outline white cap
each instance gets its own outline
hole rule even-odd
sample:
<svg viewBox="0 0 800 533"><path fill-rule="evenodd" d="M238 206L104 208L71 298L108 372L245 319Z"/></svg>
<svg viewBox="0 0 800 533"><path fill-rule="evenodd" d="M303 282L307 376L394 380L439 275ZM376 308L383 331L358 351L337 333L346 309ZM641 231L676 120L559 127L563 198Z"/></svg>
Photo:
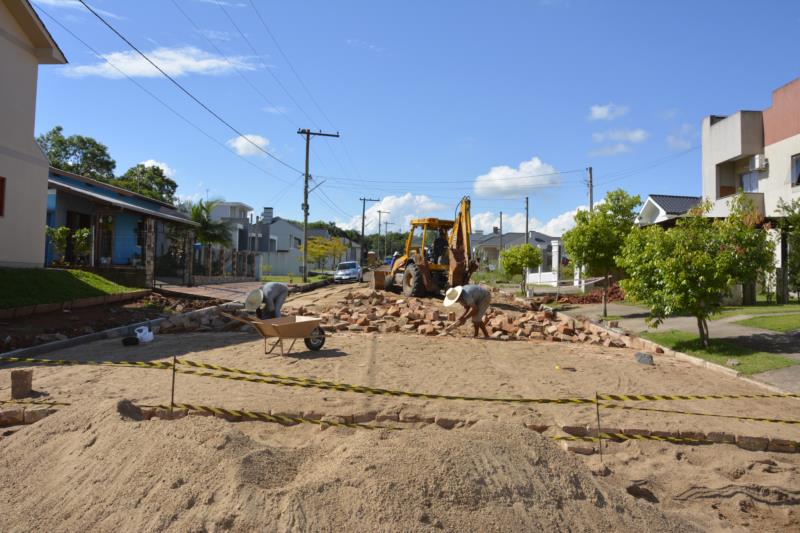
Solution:
<svg viewBox="0 0 800 533"><path fill-rule="evenodd" d="M252 313L256 311L258 307L262 305L263 301L263 293L262 289L258 288L250 292L247 296L244 303L246 311Z"/></svg>
<svg viewBox="0 0 800 533"><path fill-rule="evenodd" d="M444 306L447 307L451 306L457 302L463 290L463 286L457 286L447 290L445 296L443 303Z"/></svg>

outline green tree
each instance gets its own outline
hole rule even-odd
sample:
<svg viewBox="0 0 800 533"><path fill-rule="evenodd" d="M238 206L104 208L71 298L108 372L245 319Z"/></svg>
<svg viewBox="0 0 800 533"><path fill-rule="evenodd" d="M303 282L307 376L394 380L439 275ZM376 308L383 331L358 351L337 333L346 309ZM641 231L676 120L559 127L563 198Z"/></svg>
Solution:
<svg viewBox="0 0 800 533"><path fill-rule="evenodd" d="M177 188L177 183L173 180L165 175L162 169L157 166L146 166L142 164L138 164L126 171L124 175L113 180L112 184L149 197L158 200L172 204L175 200L174 196Z"/></svg>
<svg viewBox="0 0 800 533"><path fill-rule="evenodd" d="M58 261L63 261L69 241L70 233L69 227L64 226L59 227L46 227L46 235L50 240L56 255L60 258L53 261L54 263Z"/></svg>
<svg viewBox="0 0 800 533"><path fill-rule="evenodd" d="M114 177L115 161L111 158L105 145L90 137L79 135L64 136L62 126L56 126L48 132L40 135L35 139L48 158L52 166L67 171L103 181L111 181Z"/></svg>
<svg viewBox="0 0 800 533"><path fill-rule="evenodd" d="M500 264L504 272L511 276L522 275L526 269L535 269L542 263L541 251L536 247L527 243L504 249L500 254ZM526 281L524 274L521 285L521 290L525 293Z"/></svg>
<svg viewBox="0 0 800 533"><path fill-rule="evenodd" d="M787 261L789 290L796 292L800 292L800 199L795 199L789 203L780 200L779 209L783 217L780 222L780 228L786 235L788 247L788 256Z"/></svg>
<svg viewBox="0 0 800 533"><path fill-rule="evenodd" d="M312 262L316 263L318 268L321 268L323 261L331 255L331 250L330 241L322 237L312 237L308 239L308 256L311 261Z"/></svg>
<svg viewBox="0 0 800 533"><path fill-rule="evenodd" d="M773 244L764 230L758 227L761 221L752 204L744 195L740 194L731 201L731 215L725 219L712 220L703 216L711 207L706 203L679 220L674 228L666 230L659 226L635 229L630 233L618 258L619 266L625 269L629 277L621 282L627 296L644 303L650 308L649 325L656 327L668 316L689 315L696 318L701 346L709 346L708 318L720 308L722 298L732 284L754 282L759 272L773 269Z"/></svg>
<svg viewBox="0 0 800 533"><path fill-rule="evenodd" d="M82 264L84 260L89 254L91 250L91 231L87 228L82 228L74 231L71 237L73 254L76 260L80 264Z"/></svg>
<svg viewBox="0 0 800 533"><path fill-rule="evenodd" d="M635 226L636 208L641 202L639 195L633 197L621 189L608 192L603 202L595 206L593 211L579 210L575 216L576 226L564 234L562 240L568 255L579 267L585 267L589 275L604 276L603 303L603 317L607 316L607 308L609 276L616 265L615 258L619 253L627 236Z"/></svg>
<svg viewBox="0 0 800 533"><path fill-rule="evenodd" d="M211 213L219 202L218 200L203 201L202 199L196 203L191 205L189 212L191 220L200 225L194 229L196 241L206 245L217 244L226 247L232 246L232 242L229 227L225 222L212 220Z"/></svg>

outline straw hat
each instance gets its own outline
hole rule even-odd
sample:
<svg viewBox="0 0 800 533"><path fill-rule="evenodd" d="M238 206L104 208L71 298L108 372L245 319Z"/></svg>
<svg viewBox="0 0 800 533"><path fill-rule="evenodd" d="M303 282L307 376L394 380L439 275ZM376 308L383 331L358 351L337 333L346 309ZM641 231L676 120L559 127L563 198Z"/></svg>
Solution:
<svg viewBox="0 0 800 533"><path fill-rule="evenodd" d="M457 286L447 290L445 296L443 303L444 306L447 307L451 306L457 302L461 295L463 290L463 286Z"/></svg>
<svg viewBox="0 0 800 533"><path fill-rule="evenodd" d="M246 311L251 313L256 311L258 307L262 305L263 301L263 292L260 288L252 291L248 294L244 303Z"/></svg>

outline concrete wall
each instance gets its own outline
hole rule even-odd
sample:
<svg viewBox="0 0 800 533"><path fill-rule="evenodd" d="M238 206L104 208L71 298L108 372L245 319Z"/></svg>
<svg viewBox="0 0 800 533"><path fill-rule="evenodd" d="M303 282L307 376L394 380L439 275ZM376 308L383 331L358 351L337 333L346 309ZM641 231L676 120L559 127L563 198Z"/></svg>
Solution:
<svg viewBox="0 0 800 533"><path fill-rule="evenodd" d="M770 216L778 214L778 205L780 198L787 202L800 198L800 186L791 186L791 160L793 155L800 154L800 135L795 135L765 147L765 155L769 162L768 179L764 179L759 182L760 191L764 193L766 214Z"/></svg>
<svg viewBox="0 0 800 533"><path fill-rule="evenodd" d="M0 176L6 178L4 215L0 219L0 266L23 267L42 267L44 261L48 162L34 141L34 125L38 68L38 60L27 36L8 10L4 3L0 4L0 124Z"/></svg>
<svg viewBox="0 0 800 533"><path fill-rule="evenodd" d="M301 270L302 262L302 250L292 250L288 252L273 252L262 254L265 258L264 264L270 265L270 274L277 275L289 275L302 276Z"/></svg>
<svg viewBox="0 0 800 533"><path fill-rule="evenodd" d="M712 200L720 199L720 185L727 185L731 182L735 183L735 176L731 175L731 170L725 163L741 158L763 153L764 131L761 111L741 111L721 119L717 117L705 117L702 124L702 161L703 197Z"/></svg>

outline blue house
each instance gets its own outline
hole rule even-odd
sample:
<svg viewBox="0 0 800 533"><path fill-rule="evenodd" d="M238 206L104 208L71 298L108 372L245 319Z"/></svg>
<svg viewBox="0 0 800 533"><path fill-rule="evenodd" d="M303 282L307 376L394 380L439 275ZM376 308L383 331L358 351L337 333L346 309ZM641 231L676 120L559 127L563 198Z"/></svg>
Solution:
<svg viewBox="0 0 800 533"><path fill-rule="evenodd" d="M51 227L65 226L73 230L85 228L90 229L92 246L88 257L80 258L85 266L100 270L109 278L140 286L151 286L155 277L156 259L177 250L186 250L185 243L176 242L175 235L187 235L177 230L189 230L198 225L172 205L96 180L50 167L48 182L47 225ZM77 260L69 245L63 258L56 257L49 242L45 254L45 264L49 265L57 258L73 263ZM148 262L148 250L151 250L152 260ZM149 264L151 272L145 271Z"/></svg>

